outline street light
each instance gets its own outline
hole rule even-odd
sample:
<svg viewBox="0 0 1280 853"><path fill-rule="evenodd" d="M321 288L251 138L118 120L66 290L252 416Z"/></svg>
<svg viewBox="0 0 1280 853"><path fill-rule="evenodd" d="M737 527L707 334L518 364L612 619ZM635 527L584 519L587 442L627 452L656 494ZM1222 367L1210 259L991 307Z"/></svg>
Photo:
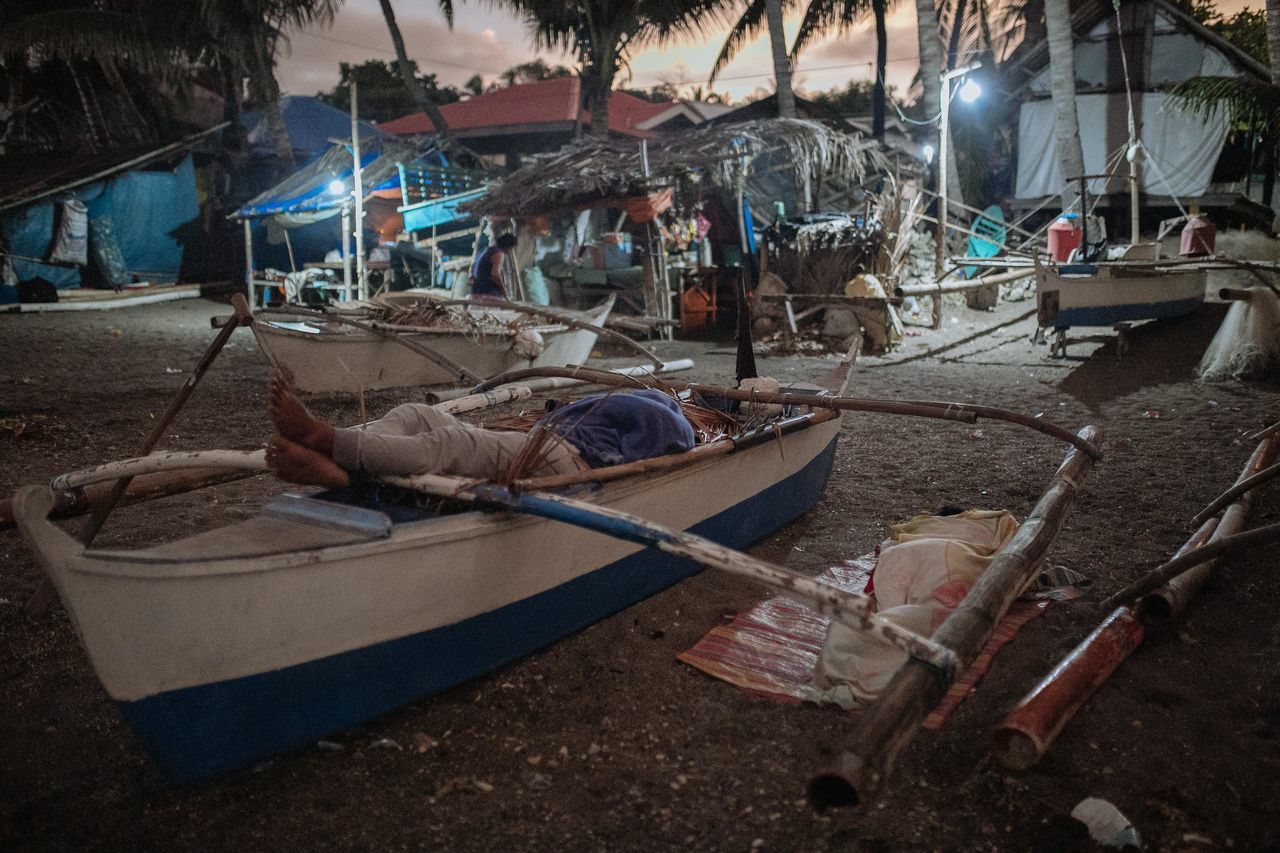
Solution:
<svg viewBox="0 0 1280 853"><path fill-rule="evenodd" d="M951 81L967 74L980 67L981 63L976 61L964 67L943 72L940 76L941 86L940 136L939 155L939 196L940 200L937 233L937 246L935 256L936 275L941 277L944 265L945 249L945 239L948 215L949 113L951 97ZM981 94L981 87L970 78L960 89L959 93L962 100L971 103ZM935 320L940 320L941 312L935 311Z"/></svg>

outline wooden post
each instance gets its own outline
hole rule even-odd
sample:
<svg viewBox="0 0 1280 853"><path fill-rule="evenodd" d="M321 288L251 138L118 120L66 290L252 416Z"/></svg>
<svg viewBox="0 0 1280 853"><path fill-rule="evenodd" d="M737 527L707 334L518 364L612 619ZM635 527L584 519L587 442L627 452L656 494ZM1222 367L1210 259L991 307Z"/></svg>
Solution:
<svg viewBox="0 0 1280 853"><path fill-rule="evenodd" d="M358 295L361 300L369 299L364 247L363 226L364 215L362 173L362 160L359 136L357 94L357 84L353 78L350 85L351 125L354 166L353 171L355 222L356 277Z"/></svg>
<svg viewBox="0 0 1280 853"><path fill-rule="evenodd" d="M253 287L254 277L252 228L251 219L245 218L243 222L243 227L245 247L245 287L247 300L252 304L255 296Z"/></svg>
<svg viewBox="0 0 1280 853"><path fill-rule="evenodd" d="M1062 524L1071 502L1092 467L1094 459L1077 448L1068 453L1046 492L1011 540L995 557L957 608L930 638L956 653L961 672L972 663L1011 604L1033 578ZM810 801L818 808L868 803L879 793L897 758L919 730L921 721L944 697L951 681L945 674L915 658L907 660L879 698L862 713L849 746L831 769L815 777L809 788ZM1081 430L1078 437L1094 445L1101 433L1091 425Z"/></svg>

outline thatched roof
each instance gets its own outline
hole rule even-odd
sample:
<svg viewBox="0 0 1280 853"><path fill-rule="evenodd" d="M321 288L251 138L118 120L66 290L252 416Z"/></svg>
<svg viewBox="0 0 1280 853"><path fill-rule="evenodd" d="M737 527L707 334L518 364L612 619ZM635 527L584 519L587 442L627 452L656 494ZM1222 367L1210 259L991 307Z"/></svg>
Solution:
<svg viewBox="0 0 1280 853"><path fill-rule="evenodd" d="M581 207L607 199L642 195L683 181L708 183L734 192L742 178L753 184L766 175L789 170L793 186L798 192L806 179L844 188L859 185L871 175L888 172L890 167L877 142L808 119L769 119L704 127L648 145L649 177L645 176L639 144L629 141L583 139L553 154L543 155L506 177L470 210L493 217L541 215Z"/></svg>

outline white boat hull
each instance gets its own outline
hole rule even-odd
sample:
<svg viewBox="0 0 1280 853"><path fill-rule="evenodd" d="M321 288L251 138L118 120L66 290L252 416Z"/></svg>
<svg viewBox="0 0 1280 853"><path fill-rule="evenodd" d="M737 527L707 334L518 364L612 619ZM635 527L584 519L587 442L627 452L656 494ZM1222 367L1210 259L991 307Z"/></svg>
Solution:
<svg viewBox="0 0 1280 853"><path fill-rule="evenodd" d="M1111 326L1118 323L1186 315L1197 309L1204 301L1206 274L1203 270L1163 271L1149 268L1138 270L1115 266L1074 265L1060 267L1036 266L1038 326L1061 329L1082 326Z"/></svg>
<svg viewBox="0 0 1280 853"><path fill-rule="evenodd" d="M329 329L316 325L313 317L299 314L295 323L260 319L251 326L260 346L291 371L295 387L309 393L352 393L391 388L459 384L459 376L409 348L371 332L335 325ZM512 369L587 363L598 337L594 331L550 323L534 327L545 340L545 349L534 359L523 358L513 350L511 334L477 334L458 330L406 333L404 339L426 346L484 379ZM579 319L602 327L612 308L612 300L593 311L583 313ZM487 313L502 315L501 308ZM512 321L520 316L511 312Z"/></svg>
<svg viewBox="0 0 1280 853"><path fill-rule="evenodd" d="M228 528L140 551L88 550L42 517L39 490L20 492L16 504L20 528L60 591L100 680L159 764L176 779L200 779L302 744L481 674L639 601L699 570L694 563L654 550L543 519L471 512L362 528L258 517ZM833 417L768 441L680 468L604 484L597 502L734 547L746 546L804 513L819 499L831 469L840 420Z"/></svg>

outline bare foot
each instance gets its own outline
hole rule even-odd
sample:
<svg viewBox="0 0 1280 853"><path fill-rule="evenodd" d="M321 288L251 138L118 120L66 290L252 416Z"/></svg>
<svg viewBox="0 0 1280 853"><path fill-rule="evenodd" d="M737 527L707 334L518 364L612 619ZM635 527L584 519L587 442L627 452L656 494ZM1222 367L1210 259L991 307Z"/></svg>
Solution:
<svg viewBox="0 0 1280 853"><path fill-rule="evenodd" d="M295 391L285 376L279 370L272 370L269 384L269 409L271 419L280 436L326 455L332 452L334 428L313 416L299 400Z"/></svg>
<svg viewBox="0 0 1280 853"><path fill-rule="evenodd" d="M344 487L350 484L350 476L329 457L280 435L274 435L266 448L266 460L268 468L276 473L281 479L298 484L332 487Z"/></svg>

